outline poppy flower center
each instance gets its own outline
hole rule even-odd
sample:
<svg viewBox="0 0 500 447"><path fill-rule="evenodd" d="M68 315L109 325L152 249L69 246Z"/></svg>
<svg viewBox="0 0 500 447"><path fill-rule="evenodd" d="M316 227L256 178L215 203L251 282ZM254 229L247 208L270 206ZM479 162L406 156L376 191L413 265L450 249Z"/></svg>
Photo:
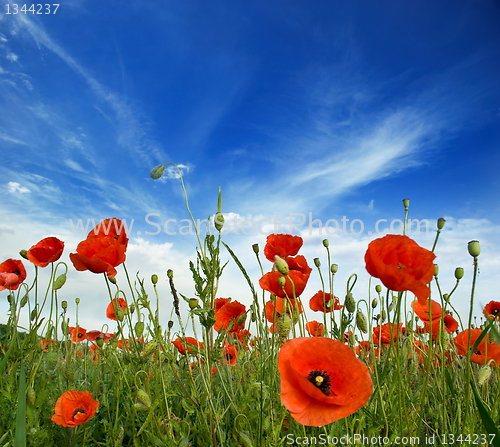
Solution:
<svg viewBox="0 0 500 447"><path fill-rule="evenodd" d="M400 264L400 265L397 266L398 269L405 269L406 267L405 266Z"/></svg>
<svg viewBox="0 0 500 447"><path fill-rule="evenodd" d="M19 270L13 270L15 271L10 272L19 276L21 273Z"/></svg>
<svg viewBox="0 0 500 447"><path fill-rule="evenodd" d="M76 418L74 417L81 413L85 414L86 413L84 409L82 408L78 408L73 411L72 418Z"/></svg>
<svg viewBox="0 0 500 447"><path fill-rule="evenodd" d="M482 355L482 353L479 349L475 351L474 354L478 355Z"/></svg>
<svg viewBox="0 0 500 447"><path fill-rule="evenodd" d="M496 316L500 314L500 309L493 309L490 314L494 316Z"/></svg>
<svg viewBox="0 0 500 447"><path fill-rule="evenodd" d="M225 356L225 359L229 361L234 357L230 354L228 352Z"/></svg>
<svg viewBox="0 0 500 447"><path fill-rule="evenodd" d="M326 371L320 369L318 370L314 370L309 373L307 379L317 387L328 397L330 393L331 381L330 374Z"/></svg>

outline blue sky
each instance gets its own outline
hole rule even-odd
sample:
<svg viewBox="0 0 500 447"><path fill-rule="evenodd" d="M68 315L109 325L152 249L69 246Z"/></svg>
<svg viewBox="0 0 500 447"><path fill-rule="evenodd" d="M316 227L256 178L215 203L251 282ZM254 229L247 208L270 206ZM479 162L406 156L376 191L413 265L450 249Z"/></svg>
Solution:
<svg viewBox="0 0 500 447"><path fill-rule="evenodd" d="M355 271L365 280L363 255L377 219L403 219L402 198L410 197L410 218L430 220L432 233L414 238L430 249L438 216L448 220L436 253L444 281L452 289L454 267L463 266L470 281L472 268L465 244L475 238L482 243L480 290L483 304L494 298L500 274L499 236L500 94L500 3L493 1L413 1L351 2L321 1L105 2L70 0L61 2L56 14L6 14L5 5L0 18L0 130L2 211L0 255L3 261L47 236L58 236L66 242L65 261L84 235L72 233L70 221L116 217L134 222L127 262L129 269L146 277L173 268L187 295L192 288L186 262L194 257L195 237L179 235L181 220L188 218L179 181L172 170L156 183L149 178L150 169L159 163L174 162L181 166L194 218L203 219L215 213L219 185L226 219L286 219L291 212L322 220L361 219L366 230L361 234L328 236L340 268L337 286L342 297L346 278ZM88 272L75 272L70 262L70 277L64 291L69 302L76 296L82 297L81 320L88 326L105 323L96 306L106 295L102 279ZM260 275L250 249L253 243L265 244L265 234L239 234L225 236L257 282ZM249 304L250 295L239 272L230 266L220 294ZM304 237L304 254L310 259L324 255L318 228L309 235L308 223L292 231ZM162 224L170 218L169 230L177 235L147 235L157 230L144 219L151 213L149 220ZM470 282L463 285L459 305L468 310ZM311 297L318 289L316 277L306 291ZM164 280L165 309L170 310L169 293ZM367 285L362 285L358 297L366 295ZM8 310L3 302L0 315Z"/></svg>

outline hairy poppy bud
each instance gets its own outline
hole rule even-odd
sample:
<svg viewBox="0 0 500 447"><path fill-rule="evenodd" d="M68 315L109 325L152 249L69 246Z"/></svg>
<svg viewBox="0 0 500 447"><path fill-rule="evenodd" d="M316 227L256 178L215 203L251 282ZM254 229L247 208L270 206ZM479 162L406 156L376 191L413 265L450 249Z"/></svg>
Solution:
<svg viewBox="0 0 500 447"><path fill-rule="evenodd" d="M35 404L36 394L34 389L32 388L34 387L29 387L27 390L26 395L27 393L27 400L29 404L33 406Z"/></svg>
<svg viewBox="0 0 500 447"><path fill-rule="evenodd" d="M174 324L174 322L172 320L169 320L167 325L170 330L173 326Z"/></svg>
<svg viewBox="0 0 500 447"><path fill-rule="evenodd" d="M236 326L239 326L245 323L247 316L247 315L248 314L244 313L240 315L236 321Z"/></svg>
<svg viewBox="0 0 500 447"><path fill-rule="evenodd" d="M53 285L53 290L59 290L65 284L66 280L66 274L61 274L58 278L54 280Z"/></svg>
<svg viewBox="0 0 500 447"><path fill-rule="evenodd" d="M158 281L158 276L155 274L154 273L151 277L151 282L152 280L153 285L156 285Z"/></svg>
<svg viewBox="0 0 500 447"><path fill-rule="evenodd" d="M284 276L280 276L279 278L278 276L278 284L280 287L284 287L286 283L286 278Z"/></svg>
<svg viewBox="0 0 500 447"><path fill-rule="evenodd" d="M149 409L151 406L151 398L144 390L140 389L137 392L136 400L136 404L135 405L137 409Z"/></svg>
<svg viewBox="0 0 500 447"><path fill-rule="evenodd" d="M382 289L380 285L376 285L375 289L377 293L380 293Z"/></svg>
<svg viewBox="0 0 500 447"><path fill-rule="evenodd" d="M291 329L292 324L292 320L288 314L284 313L285 314L281 314L278 320L277 325L277 331L279 338L281 344L283 344L286 340L287 339Z"/></svg>
<svg viewBox="0 0 500 447"><path fill-rule="evenodd" d="M469 254L473 257L478 257L481 251L479 242L475 240L474 241L470 241L468 244L468 248Z"/></svg>
<svg viewBox="0 0 500 447"><path fill-rule="evenodd" d="M146 358L149 357L154 354L158 345L156 341L154 340L153 340L146 344L146 345L142 351L141 351L140 355L142 358Z"/></svg>
<svg viewBox="0 0 500 447"><path fill-rule="evenodd" d="M326 239L324 239L323 242L324 247L327 248L329 247L329 241Z"/></svg>
<svg viewBox="0 0 500 447"><path fill-rule="evenodd" d="M140 338L143 333L144 329L144 322L140 321L138 321L135 325L134 329L135 329L136 336Z"/></svg>
<svg viewBox="0 0 500 447"><path fill-rule="evenodd" d="M386 312L387 311L383 310L382 309L380 317L382 322L384 322L386 320L387 316Z"/></svg>
<svg viewBox="0 0 500 447"><path fill-rule="evenodd" d="M239 431L238 433L237 431L237 436L239 444L242 447L253 447L253 444L250 437L247 432L243 432Z"/></svg>
<svg viewBox="0 0 500 447"><path fill-rule="evenodd" d="M30 320L33 321L36 319L37 315L37 309L35 309L37 308L33 309L30 316Z"/></svg>
<svg viewBox="0 0 500 447"><path fill-rule="evenodd" d="M76 372L73 366L68 363L66 363L63 368L63 374L64 378L70 382L74 382L76 379Z"/></svg>
<svg viewBox="0 0 500 447"><path fill-rule="evenodd" d="M406 211L409 207L409 200L410 199L407 198L403 199L403 204Z"/></svg>
<svg viewBox="0 0 500 447"><path fill-rule="evenodd" d="M450 339L449 335L447 331L443 329L442 332L440 329L440 334L441 342L443 350L447 350L450 344Z"/></svg>
<svg viewBox="0 0 500 447"><path fill-rule="evenodd" d="M372 301L371 305L374 310L377 307L378 303L377 297L376 299L375 297Z"/></svg>
<svg viewBox="0 0 500 447"><path fill-rule="evenodd" d="M123 440L124 436L124 430L123 426L120 426L118 433L118 434L116 437L116 439L113 447L121 447L122 445Z"/></svg>
<svg viewBox="0 0 500 447"><path fill-rule="evenodd" d="M359 330L364 333L367 333L367 323L366 318L362 312L360 311L358 311L356 315L356 325Z"/></svg>
<svg viewBox="0 0 500 447"><path fill-rule="evenodd" d="M318 258L314 258L314 263L317 268L319 268L321 264L320 261L320 259Z"/></svg>
<svg viewBox="0 0 500 447"><path fill-rule="evenodd" d="M458 280L462 279L464 275L464 269L460 267L459 267L455 269L455 278Z"/></svg>
<svg viewBox="0 0 500 447"><path fill-rule="evenodd" d="M104 345L104 340L102 336L103 335L99 335L96 340L96 343L98 347L102 348Z"/></svg>
<svg viewBox="0 0 500 447"><path fill-rule="evenodd" d="M150 171L150 177L154 180L161 178L164 173L165 169L165 164L161 164L156 166Z"/></svg>
<svg viewBox="0 0 500 447"><path fill-rule="evenodd" d="M135 310L135 308L136 308L134 303L133 303L129 306L131 314L133 314Z"/></svg>
<svg viewBox="0 0 500 447"><path fill-rule="evenodd" d="M478 375L478 385L481 387L485 385L489 380L492 374L492 369L490 366L486 365L479 370Z"/></svg>
<svg viewBox="0 0 500 447"><path fill-rule="evenodd" d="M337 273L338 269L338 265L336 264L332 264L331 267L331 271L333 274Z"/></svg>
<svg viewBox="0 0 500 447"><path fill-rule="evenodd" d="M25 294L21 300L20 305L21 309L22 308L27 304L28 298L28 294Z"/></svg>
<svg viewBox="0 0 500 447"><path fill-rule="evenodd" d="M121 308L118 308L115 313L116 320L120 321L120 322L124 320L125 313L124 312Z"/></svg>
<svg viewBox="0 0 500 447"><path fill-rule="evenodd" d="M24 250L20 250L19 255L20 253L20 256L27 260L28 260L27 254L27 250L23 249Z"/></svg>
<svg viewBox="0 0 500 447"><path fill-rule="evenodd" d="M356 310L356 306L355 301L351 293L348 293L346 296L344 304L346 309L348 310L348 312L352 313Z"/></svg>
<svg viewBox="0 0 500 447"><path fill-rule="evenodd" d="M256 244L254 244L253 243L252 248L255 254L258 254L259 252L259 246L256 242Z"/></svg>
<svg viewBox="0 0 500 447"><path fill-rule="evenodd" d="M388 307L388 312L391 312L393 308L393 303L390 303Z"/></svg>
<svg viewBox="0 0 500 447"><path fill-rule="evenodd" d="M55 371L58 364L58 360L59 358L57 353L53 351L51 351L44 356L44 360L43 367L44 370L47 374L52 375Z"/></svg>
<svg viewBox="0 0 500 447"><path fill-rule="evenodd" d="M218 232L219 230L219 233L222 229L224 225L225 219L224 221L224 217L219 211L214 217L214 225Z"/></svg>
<svg viewBox="0 0 500 447"><path fill-rule="evenodd" d="M67 322L63 320L61 323L61 329L63 333L63 334L67 336L69 333L69 326Z"/></svg>
<svg viewBox="0 0 500 447"><path fill-rule="evenodd" d="M440 230L444 227L446 220L443 218L439 218L437 221L437 228Z"/></svg>
<svg viewBox="0 0 500 447"><path fill-rule="evenodd" d="M289 268L287 262L283 259L281 258L277 255L276 254L274 258L276 269L277 267L277 271L284 275L288 275L289 273Z"/></svg>
<svg viewBox="0 0 500 447"><path fill-rule="evenodd" d="M450 296L449 298L449 294L445 294L444 293L443 298L446 302L449 302Z"/></svg>

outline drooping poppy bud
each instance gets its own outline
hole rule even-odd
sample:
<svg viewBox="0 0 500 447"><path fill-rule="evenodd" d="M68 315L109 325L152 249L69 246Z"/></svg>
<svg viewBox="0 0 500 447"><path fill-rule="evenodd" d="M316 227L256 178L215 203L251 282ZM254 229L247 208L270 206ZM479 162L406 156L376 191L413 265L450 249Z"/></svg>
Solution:
<svg viewBox="0 0 500 447"><path fill-rule="evenodd" d="M162 177L164 173L165 169L165 164L161 164L156 166L150 171L150 177L154 180L156 180Z"/></svg>

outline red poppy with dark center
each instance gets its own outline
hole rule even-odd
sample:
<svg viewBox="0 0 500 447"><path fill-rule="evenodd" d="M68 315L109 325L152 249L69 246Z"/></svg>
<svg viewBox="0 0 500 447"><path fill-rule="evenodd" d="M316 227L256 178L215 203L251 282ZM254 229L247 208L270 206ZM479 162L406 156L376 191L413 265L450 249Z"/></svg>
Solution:
<svg viewBox="0 0 500 447"><path fill-rule="evenodd" d="M430 295L430 288L426 286L431 282L435 269L433 262L436 256L432 252L421 247L409 237L400 235L388 235L370 242L365 256L366 268L371 276L379 278L388 289L396 291L411 291L423 306Z"/></svg>
<svg viewBox="0 0 500 447"><path fill-rule="evenodd" d="M334 296L329 293L325 293L320 290L311 298L309 303L310 309L314 311L318 311L328 313L334 310L339 310L343 307L339 303L338 298Z"/></svg>
<svg viewBox="0 0 500 447"><path fill-rule="evenodd" d="M418 300L414 300L411 305L418 317L424 322L428 322L431 320L439 320L442 315L442 308L440 304L433 300L430 300L430 311L429 308L429 299L422 305Z"/></svg>
<svg viewBox="0 0 500 447"><path fill-rule="evenodd" d="M245 320L239 323L241 316L245 314L246 310L245 306L237 301L233 301L226 304L219 308L215 313L216 322L214 325L214 327L217 332L224 331L229 328L232 319L233 321L232 325L228 332L228 333L232 333L243 329L245 325Z"/></svg>
<svg viewBox="0 0 500 447"><path fill-rule="evenodd" d="M449 333L455 332L459 328L458 322L454 319L452 315L446 314L443 319L443 326L445 330ZM432 335L434 340L436 339L440 329L441 325L441 318L437 319L434 319L431 324L432 324ZM430 327L429 322L425 322L425 332L430 332Z"/></svg>
<svg viewBox="0 0 500 447"><path fill-rule="evenodd" d="M115 309L116 311L120 308L123 310L125 310L127 306L126 301L122 298L115 299L108 305L106 312L106 316L110 319L116 321L117 319L115 313Z"/></svg>
<svg viewBox="0 0 500 447"><path fill-rule="evenodd" d="M82 424L95 415L99 402L93 399L89 391L84 391L82 392L74 390L76 391L67 391L62 395L60 397L56 403L55 412L51 419L54 422L59 425L67 427L75 427Z"/></svg>
<svg viewBox="0 0 500 447"><path fill-rule="evenodd" d="M483 311L483 315L484 314L486 318L493 319L496 317L500 317L500 302L494 301L490 301L485 307Z"/></svg>
<svg viewBox="0 0 500 447"><path fill-rule="evenodd" d="M264 249L264 254L269 261L274 262L275 256L277 255L281 258L286 260L290 256L294 256L297 254L303 243L302 237L285 234L272 234L267 237L266 245Z"/></svg>
<svg viewBox="0 0 500 447"><path fill-rule="evenodd" d="M26 271L23 264L20 260L8 259L0 264L0 291L5 290L16 290L19 286L26 278Z"/></svg>
<svg viewBox="0 0 500 447"><path fill-rule="evenodd" d="M28 250L26 255L29 261L35 265L39 267L46 267L50 263L56 262L61 256L63 252L64 248L64 243L55 237L50 237L43 239L33 246Z"/></svg>
<svg viewBox="0 0 500 447"><path fill-rule="evenodd" d="M72 340L75 342L81 342L85 340L86 338L86 329L79 327L78 328L74 327L70 327L69 330L70 335L72 336Z"/></svg>
<svg viewBox="0 0 500 447"><path fill-rule="evenodd" d="M314 336L315 337L321 337L323 333L324 328L323 324L320 323L316 321L311 321L306 324L306 329L310 335Z"/></svg>
<svg viewBox="0 0 500 447"><path fill-rule="evenodd" d="M119 244L124 245L125 251L127 247L129 239L126 234L125 227L121 220L114 218L109 218L96 225L89 233L86 239L93 238L112 238L116 240Z"/></svg>
<svg viewBox="0 0 500 447"><path fill-rule="evenodd" d="M485 343L489 339L487 334L479 344L474 352L471 356L471 362L482 364L487 364L491 359L495 361L497 365L500 365L500 346L497 342L491 343ZM467 353L468 335L469 331L468 329L459 333L454 339L457 350L460 355L466 355ZM470 348L472 348L476 341L483 331L477 327L471 330Z"/></svg>
<svg viewBox="0 0 500 447"><path fill-rule="evenodd" d="M173 340L172 343L176 347L180 354L185 355L186 355L186 349L185 347L187 346L188 353L195 353L196 347L198 347L198 351L199 350L203 349L203 343L201 342L197 342L196 338L190 337L186 337L185 341L181 338L177 338L174 342Z"/></svg>
<svg viewBox="0 0 500 447"><path fill-rule="evenodd" d="M289 279L277 271L273 271L265 274L259 281L260 287L279 297L283 298L286 296L292 298L300 296L306 287L312 269L307 264L306 260L303 256L299 255L295 257L288 257L287 262L289 269ZM283 292L283 287L279 285L278 280L282 275L286 280Z"/></svg>
<svg viewBox="0 0 500 447"><path fill-rule="evenodd" d="M373 341L374 345L385 344L390 344L392 337L392 340L396 341L399 334L399 336L405 333L405 328L403 327L403 323L399 323L399 325L392 323L386 323L381 326L373 327Z"/></svg>
<svg viewBox="0 0 500 447"><path fill-rule="evenodd" d="M226 364L235 365L236 365L237 355L238 357L238 352L235 345L233 344L228 344L226 341L226 344L224 348L223 357L225 361Z"/></svg>
<svg viewBox="0 0 500 447"><path fill-rule="evenodd" d="M115 267L121 264L125 261L126 257L125 252L127 247L112 237L92 237L81 242L77 247L77 253L71 253L70 258L76 270L81 271L89 270L94 273L105 273L110 277L116 276L117 272Z"/></svg>
<svg viewBox="0 0 500 447"><path fill-rule="evenodd" d="M365 405L372 393L372 381L367 366L357 358L351 349L339 341L321 337L315 338L296 338L289 341L282 346L279 355L278 365L281 377L281 400L283 404L290 412L293 418L302 425L313 426L320 426L328 424L352 414L360 408Z"/></svg>

